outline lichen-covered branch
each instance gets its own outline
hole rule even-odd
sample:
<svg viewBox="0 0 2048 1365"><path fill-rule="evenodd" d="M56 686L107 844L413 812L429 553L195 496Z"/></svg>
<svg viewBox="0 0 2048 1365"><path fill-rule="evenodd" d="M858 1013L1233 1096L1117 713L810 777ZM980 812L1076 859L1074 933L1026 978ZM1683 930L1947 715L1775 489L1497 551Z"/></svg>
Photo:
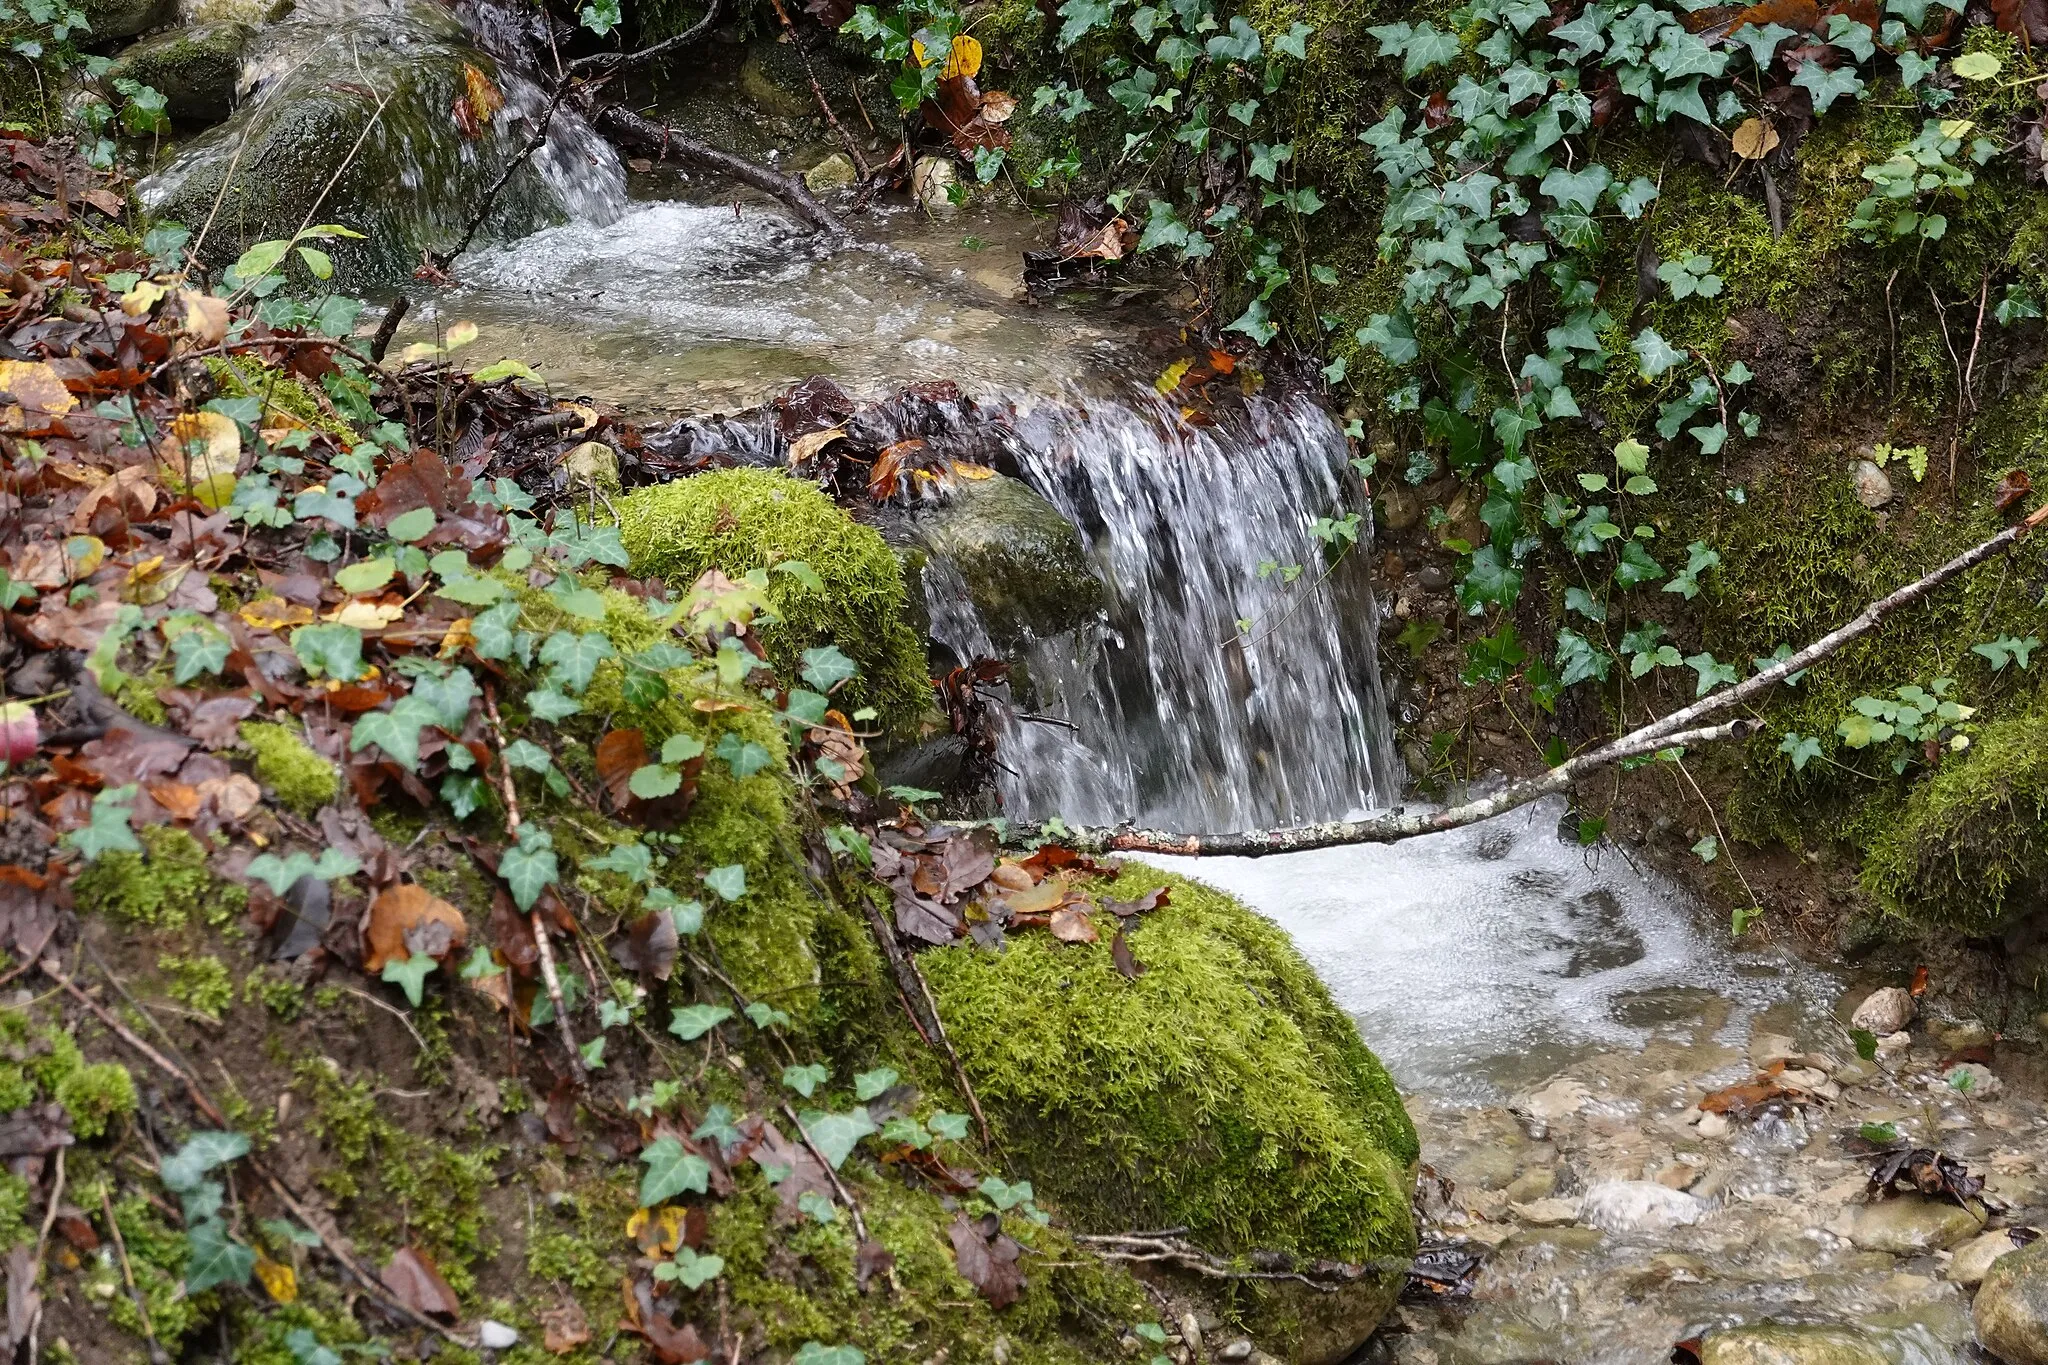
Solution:
<svg viewBox="0 0 2048 1365"><path fill-rule="evenodd" d="M2048 504L2027 517L1863 609L1853 620L1731 687L1712 694L1613 741L1582 753L1538 776L1515 782L1488 796L1438 810L1413 813L1399 808L1363 819L1287 828L1212 834L1191 834L1123 827L1074 829L1059 841L1084 852L1149 852L1187 856L1257 856L1359 844L1390 843L1478 823L1530 802L1568 790L1578 778L1626 760L1667 749L1747 737L1761 728L1761 722L1741 719L1708 725L1701 722L1738 706L1789 677L1811 667L1870 632L1898 611L1925 598L1948 582L2004 552L2048 518Z"/></svg>

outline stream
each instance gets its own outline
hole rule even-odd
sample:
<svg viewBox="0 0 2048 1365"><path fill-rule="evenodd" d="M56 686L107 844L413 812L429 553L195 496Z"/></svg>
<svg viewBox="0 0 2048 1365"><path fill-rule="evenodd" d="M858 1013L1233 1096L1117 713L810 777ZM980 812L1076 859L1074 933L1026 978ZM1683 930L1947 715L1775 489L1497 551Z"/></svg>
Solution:
<svg viewBox="0 0 2048 1365"><path fill-rule="evenodd" d="M1623 848L1561 837L1562 805L1545 802L1473 828L1404 843L1256 859L1159 860L1232 892L1286 928L1396 1076L1424 1140L1426 1209L1437 1233L1491 1250L1468 1302L1401 1306L1361 1359L1416 1365L1656 1361L1702 1330L1773 1322L1812 1344L1838 1326L1854 1351L1739 1358L1932 1364L1974 1359L1967 1292L1951 1277L1956 1208L1903 1200L1863 1208L1864 1166L1845 1145L1861 1123L1880 1122L1962 1158L2016 1208L2044 1202L2048 1145L2039 1068L2000 1053L2001 1086L1964 1094L1943 1083L1943 1058L1969 1026L1940 1024L1872 1063L1858 1059L1843 1020L1876 982L1728 938L1725 924ZM826 256L773 209L667 198L678 186L639 177L636 201L615 222L566 224L462 259L459 287L410 323L418 336L463 317L482 327L471 356L523 358L558 387L638 411L736 411L812 374L829 374L859 396L914 379L946 379L1015 407L1026 480L1075 524L1109 599L1099 622L1026 647L1034 707L1056 723L1009 720L1000 783L1007 814L1212 830L1332 818L1404 799L1375 653L1378 614L1360 552L1321 583L1259 573L1260 562L1317 564L1310 519L1366 506L1334 419L1307 400L1252 401L1243 419L1196 431L1160 405L1126 336L1165 321L1138 302L1116 309L1026 305L1016 260L1050 229L1020 213L978 208L933 221L903 208L861 221L867 245ZM1830 1104L1732 1121L1697 1108L1700 1097L1786 1059L1821 1076ZM935 636L963 658L985 651L982 625L942 571L925 577Z"/></svg>

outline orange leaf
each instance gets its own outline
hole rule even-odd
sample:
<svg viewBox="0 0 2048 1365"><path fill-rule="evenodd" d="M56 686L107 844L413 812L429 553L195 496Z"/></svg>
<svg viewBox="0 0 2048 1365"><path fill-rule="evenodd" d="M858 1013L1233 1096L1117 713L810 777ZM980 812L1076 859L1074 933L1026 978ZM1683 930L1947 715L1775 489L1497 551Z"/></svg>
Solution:
<svg viewBox="0 0 2048 1365"><path fill-rule="evenodd" d="M467 925L461 913L452 905L413 883L389 886L372 901L365 938L365 971L374 974L381 971L386 962L423 953L444 960L466 943Z"/></svg>

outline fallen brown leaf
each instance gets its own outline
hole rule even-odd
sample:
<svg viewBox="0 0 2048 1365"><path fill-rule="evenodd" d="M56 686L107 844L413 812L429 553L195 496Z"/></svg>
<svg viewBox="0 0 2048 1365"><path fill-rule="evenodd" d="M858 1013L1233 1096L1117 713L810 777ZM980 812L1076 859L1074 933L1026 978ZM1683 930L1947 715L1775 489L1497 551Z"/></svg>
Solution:
<svg viewBox="0 0 2048 1365"><path fill-rule="evenodd" d="M423 954L444 960L467 943L467 925L459 909L415 884L397 884L382 891L371 904L365 936L365 972L378 973L388 961Z"/></svg>

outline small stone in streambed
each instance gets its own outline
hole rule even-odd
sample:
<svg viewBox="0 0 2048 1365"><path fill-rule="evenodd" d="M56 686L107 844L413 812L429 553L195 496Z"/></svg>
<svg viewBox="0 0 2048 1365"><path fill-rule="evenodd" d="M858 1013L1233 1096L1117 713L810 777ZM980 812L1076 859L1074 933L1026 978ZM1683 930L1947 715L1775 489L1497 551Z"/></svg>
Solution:
<svg viewBox="0 0 2048 1365"><path fill-rule="evenodd" d="M1854 1213L1847 1236L1860 1249L1902 1256L1913 1256L1948 1249L1982 1230L1983 1220L1968 1209L1910 1194L1866 1205Z"/></svg>
<svg viewBox="0 0 2048 1365"><path fill-rule="evenodd" d="M1853 1327L1829 1325L1794 1325L1767 1323L1713 1333L1703 1341L1700 1351L1701 1365L1891 1365L1892 1357L1879 1343Z"/></svg>
<svg viewBox="0 0 2048 1365"><path fill-rule="evenodd" d="M1702 1168L1684 1162L1674 1161L1657 1170L1653 1178L1657 1183L1675 1191L1686 1191L1698 1182L1703 1172Z"/></svg>
<svg viewBox="0 0 2048 1365"><path fill-rule="evenodd" d="M1503 1193L1511 1203L1527 1203L1549 1197L1555 1192L1557 1175L1554 1167L1540 1166L1524 1171L1505 1187Z"/></svg>
<svg viewBox="0 0 2048 1365"><path fill-rule="evenodd" d="M1850 1020L1852 1027L1869 1031L1881 1038L1905 1030L1915 1017L1917 1009L1913 996L1900 987L1886 987L1873 992L1858 1005Z"/></svg>
<svg viewBox="0 0 2048 1365"><path fill-rule="evenodd" d="M1449 1163L1444 1173L1460 1188L1470 1190L1496 1190L1510 1187L1516 1176L1516 1162L1513 1154L1499 1146L1478 1147Z"/></svg>
<svg viewBox="0 0 2048 1365"><path fill-rule="evenodd" d="M1982 1234L1956 1247L1946 1273L1948 1280L1967 1287L1973 1287L1981 1283L1997 1260L2020 1249L2005 1229Z"/></svg>
<svg viewBox="0 0 2048 1365"><path fill-rule="evenodd" d="M1963 1095L1975 1099L1989 1099L2003 1092L2003 1084L1989 1068L1979 1063L1965 1062L1952 1067L1929 1082L1929 1088L1936 1091Z"/></svg>
<svg viewBox="0 0 2048 1365"><path fill-rule="evenodd" d="M1580 1222L1616 1234L1664 1231L1698 1222L1706 1213L1706 1205L1697 1198L1655 1181L1602 1181L1587 1190L1581 1205Z"/></svg>
<svg viewBox="0 0 2048 1365"><path fill-rule="evenodd" d="M1511 1106L1542 1122L1552 1122L1565 1118L1579 1111L1591 1099L1591 1093L1585 1085L1568 1077L1558 1077L1539 1090L1525 1097Z"/></svg>
<svg viewBox="0 0 2048 1365"><path fill-rule="evenodd" d="M520 1336L517 1330L505 1324L487 1319L481 1323L479 1331L479 1343L485 1350L506 1350L518 1344Z"/></svg>
<svg viewBox="0 0 2048 1365"><path fill-rule="evenodd" d="M832 153L803 174L804 183L814 194L853 186L857 180L856 169L844 153Z"/></svg>
<svg viewBox="0 0 2048 1365"><path fill-rule="evenodd" d="M1240 1362L1249 1360L1255 1349L1253 1343L1247 1339L1239 1339L1222 1346L1216 1353L1216 1359L1223 1362Z"/></svg>
<svg viewBox="0 0 2048 1365"><path fill-rule="evenodd" d="M1553 1227L1570 1225L1578 1219L1580 1202L1574 1198L1552 1197L1511 1205L1509 1211L1518 1221L1537 1227Z"/></svg>

